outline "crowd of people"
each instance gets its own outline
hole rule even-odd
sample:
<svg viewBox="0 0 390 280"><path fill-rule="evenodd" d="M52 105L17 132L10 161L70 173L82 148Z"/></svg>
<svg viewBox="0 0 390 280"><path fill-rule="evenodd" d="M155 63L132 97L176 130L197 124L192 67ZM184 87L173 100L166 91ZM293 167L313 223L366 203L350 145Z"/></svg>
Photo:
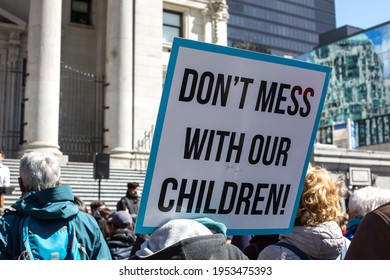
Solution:
<svg viewBox="0 0 390 280"><path fill-rule="evenodd" d="M30 259L39 258L23 249L20 243L26 237L21 233L19 224L27 217L50 224L64 221L69 228L73 223L79 250L82 252L77 255L79 259L96 260L177 260L181 259L192 260L307 260L390 259L390 192L373 187L365 187L353 192L348 199L348 213L342 213L341 202L344 196L340 182L333 180L331 174L325 168L317 166L309 166L299 203L293 229L289 234L234 236L227 235L227 229L224 224L206 217L194 219L174 219L165 223L150 234L136 234L134 230L137 219L140 196L140 187L138 183L128 182L126 194L119 200L115 209L109 209L103 201L92 201L88 207L80 197L74 196L71 186L62 184L60 163L57 157L50 153L30 152L21 157L18 182L22 195L0 218L0 259ZM58 258L59 254L52 254L52 258ZM347 221L345 230L343 220Z"/></svg>

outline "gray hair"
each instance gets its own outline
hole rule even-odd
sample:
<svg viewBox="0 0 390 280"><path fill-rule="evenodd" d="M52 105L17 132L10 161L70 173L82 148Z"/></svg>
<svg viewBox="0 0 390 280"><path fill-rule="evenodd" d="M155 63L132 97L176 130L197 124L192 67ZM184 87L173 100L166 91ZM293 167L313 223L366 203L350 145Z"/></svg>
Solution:
<svg viewBox="0 0 390 280"><path fill-rule="evenodd" d="M56 184L60 178L61 173L59 160L54 154L46 152L29 152L22 157L20 161L19 174L27 191L40 191L49 188L56 187Z"/></svg>
<svg viewBox="0 0 390 280"><path fill-rule="evenodd" d="M364 217L368 213L380 206L390 201L390 190L388 189L381 188L369 186L368 187L364 187L355 191L355 192L351 194L350 199L349 197L348 207L351 212L355 212L356 216Z"/></svg>

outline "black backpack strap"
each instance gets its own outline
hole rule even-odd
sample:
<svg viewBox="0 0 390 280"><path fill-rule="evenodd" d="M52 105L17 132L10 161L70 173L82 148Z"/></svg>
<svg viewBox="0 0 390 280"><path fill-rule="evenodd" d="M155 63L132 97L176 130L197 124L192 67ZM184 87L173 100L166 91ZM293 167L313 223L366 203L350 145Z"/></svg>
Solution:
<svg viewBox="0 0 390 280"><path fill-rule="evenodd" d="M275 244L276 245L287 248L288 249L297 255L300 259L305 260L312 260L313 258L306 254L302 251L293 245L292 244L281 241L280 241Z"/></svg>

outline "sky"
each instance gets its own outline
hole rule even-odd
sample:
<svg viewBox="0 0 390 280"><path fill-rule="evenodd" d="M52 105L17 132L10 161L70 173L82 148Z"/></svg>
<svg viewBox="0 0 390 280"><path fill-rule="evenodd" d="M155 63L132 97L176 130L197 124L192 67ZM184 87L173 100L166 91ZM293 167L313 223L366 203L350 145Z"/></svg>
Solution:
<svg viewBox="0 0 390 280"><path fill-rule="evenodd" d="M367 29L383 23L389 21L390 21L390 0L335 0L336 24L336 28L346 25L350 25L356 27Z"/></svg>

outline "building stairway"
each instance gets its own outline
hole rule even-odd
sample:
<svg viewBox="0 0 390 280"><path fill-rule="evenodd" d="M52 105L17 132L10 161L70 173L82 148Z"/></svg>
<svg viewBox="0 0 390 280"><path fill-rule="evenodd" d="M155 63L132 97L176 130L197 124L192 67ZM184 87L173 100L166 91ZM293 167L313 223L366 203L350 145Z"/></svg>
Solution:
<svg viewBox="0 0 390 280"><path fill-rule="evenodd" d="M94 180L94 168L93 163L83 163L69 162L69 163L61 167L61 172L62 184L66 184L71 186L74 194L83 200L88 208L91 202L99 199L105 202L110 209L115 210L117 201L126 194L127 188L127 183L131 181L138 182L142 188L144 183L145 175L145 171L129 169L110 168L109 179L102 179L100 182L100 193L99 190L99 180ZM10 168L11 178L11 186L15 188L11 195L5 195L5 208L9 208L21 195L18 184L19 168L19 159L5 159L3 163Z"/></svg>

